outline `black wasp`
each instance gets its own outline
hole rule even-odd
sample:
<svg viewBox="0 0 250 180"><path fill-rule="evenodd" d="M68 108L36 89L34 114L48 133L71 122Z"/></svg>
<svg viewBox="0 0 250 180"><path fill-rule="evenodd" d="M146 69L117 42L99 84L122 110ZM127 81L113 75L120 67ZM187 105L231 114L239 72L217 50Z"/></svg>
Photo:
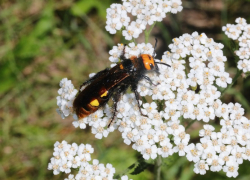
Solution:
<svg viewBox="0 0 250 180"><path fill-rule="evenodd" d="M153 55L147 54L142 54L138 57L134 56L128 59L124 57L125 51L125 46L123 52L120 58L122 60L117 65L112 68L107 68L99 72L89 79L83 83L81 87L86 85L85 89L84 89L78 94L73 103L73 107L79 119L86 117L96 111L101 107L102 107L112 98L113 102L113 106L114 112L108 127L114 119L116 115L117 111L117 105L121 97L126 91L130 87L135 95L141 115L146 116L142 114L141 109L139 103L139 94L137 90L137 87L140 80L145 79L153 84L150 78L144 74L151 72L155 72L159 75L159 69L157 64L169 65L161 62L157 62L154 60L156 45L157 47L157 38L156 40Z"/></svg>

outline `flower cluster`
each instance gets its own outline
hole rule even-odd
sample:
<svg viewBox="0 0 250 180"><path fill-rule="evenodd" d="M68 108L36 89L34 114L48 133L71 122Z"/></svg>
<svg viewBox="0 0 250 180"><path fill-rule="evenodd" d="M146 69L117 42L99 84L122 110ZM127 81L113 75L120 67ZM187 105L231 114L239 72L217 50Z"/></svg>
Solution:
<svg viewBox="0 0 250 180"><path fill-rule="evenodd" d="M247 24L246 19L242 18L238 18L235 20L236 24L228 24L222 28L222 29L228 37L234 40L238 40L239 44L239 48L236 52L236 54L239 58L238 64L237 67L245 73L250 71L250 24Z"/></svg>
<svg viewBox="0 0 250 180"><path fill-rule="evenodd" d="M132 38L136 38L141 34L143 30L145 30L147 25L153 25L153 23L158 21L162 21L162 19L166 17L166 13L170 12L175 13L179 12L183 9L181 0L123 0L123 4L113 4L107 9L107 13L106 30L112 34L115 34L117 30L121 30L124 26L122 33L126 40L131 40ZM135 17L132 22L128 13Z"/></svg>
<svg viewBox="0 0 250 180"><path fill-rule="evenodd" d="M63 119L73 113L73 102L78 91L78 90L75 89L74 86L71 81L66 78L65 78L61 80L59 85L60 85L61 88L58 90L58 94L61 96L57 96L57 106L59 107L57 110L58 114L60 114Z"/></svg>
<svg viewBox="0 0 250 180"><path fill-rule="evenodd" d="M231 83L231 79L225 71L225 66L224 62L227 60L222 51L223 45L215 42L204 34L199 34L195 32L192 35L186 34L178 38L173 39L173 44L169 45L171 51L164 53L161 61L171 65L171 68L159 64L161 74L158 77L153 74L148 74L153 81L160 84L154 87L148 82L144 80L139 83L138 91L141 96L151 96L155 102L149 103L142 103L142 112L149 117L141 116L138 109L134 94L125 94L118 104L118 112L114 124L109 128L106 127L112 114L108 105L85 118L77 120L73 123L76 127L85 128L88 123L92 128L92 133L98 138L106 137L108 133L118 129L122 134L123 141L128 145L132 143L132 148L140 152L145 159L154 159L159 155L163 157L167 157L177 152L180 156L186 156L189 161L193 161L195 164L194 172L203 174L210 168L211 171L218 171L223 170L230 177L237 177L238 165L242 163L244 158L250 160L250 132L250 121L244 116L244 110L239 103L235 103L226 104L219 100L220 94L215 85L225 88ZM222 127L219 132L214 132L214 127L207 124L200 132L200 142L196 144L190 142L190 135L185 131L185 127L180 122L185 119L201 121L207 123L215 119L215 117L220 118ZM110 58L111 62L117 62L124 48L125 48L125 57L138 56L142 53L147 52L153 53L153 46L149 44L137 44L131 43L125 47L120 43L110 51ZM201 89L198 93L194 90Z"/></svg>
<svg viewBox="0 0 250 180"><path fill-rule="evenodd" d="M72 168L77 169L78 167L79 171L75 176L71 174L69 176L66 180L73 180L86 179L84 178L91 179L95 179L99 180L104 179L113 179L114 174L115 172L115 168L110 164L105 165L100 163L99 162L98 160L94 159L92 164L88 163L91 161L91 155L94 151L94 150L91 145L87 144L85 145L80 143L79 147L76 143L70 144L69 144L65 141L60 142L56 142L54 145L54 149L53 156L48 166L48 170L53 170L53 173L56 175L60 173L61 172L70 173Z"/></svg>

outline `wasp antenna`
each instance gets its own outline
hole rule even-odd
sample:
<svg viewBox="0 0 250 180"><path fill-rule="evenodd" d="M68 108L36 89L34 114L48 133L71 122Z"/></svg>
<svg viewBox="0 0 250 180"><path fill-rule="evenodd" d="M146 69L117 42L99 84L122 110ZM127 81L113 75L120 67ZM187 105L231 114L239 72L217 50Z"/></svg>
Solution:
<svg viewBox="0 0 250 180"><path fill-rule="evenodd" d="M155 46L154 49L153 56L154 58L156 53L155 50L157 46L157 42L158 42L157 38L155 38Z"/></svg>
<svg viewBox="0 0 250 180"><path fill-rule="evenodd" d="M165 65L169 67L171 67L171 66L165 63L159 62L155 62L156 64L160 64Z"/></svg>
<svg viewBox="0 0 250 180"><path fill-rule="evenodd" d="M156 49L158 40L156 39L158 38L155 38L155 42L156 40L154 50Z"/></svg>

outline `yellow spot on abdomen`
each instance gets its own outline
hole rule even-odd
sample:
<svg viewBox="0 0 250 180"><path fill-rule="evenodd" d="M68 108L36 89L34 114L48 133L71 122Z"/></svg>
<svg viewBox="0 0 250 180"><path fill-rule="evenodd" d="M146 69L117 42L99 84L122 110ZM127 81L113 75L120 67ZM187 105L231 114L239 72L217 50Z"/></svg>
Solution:
<svg viewBox="0 0 250 180"><path fill-rule="evenodd" d="M120 69L123 69L124 68L122 64L120 64Z"/></svg>
<svg viewBox="0 0 250 180"><path fill-rule="evenodd" d="M99 106L99 103L97 99L95 99L91 101L90 104L92 106Z"/></svg>
<svg viewBox="0 0 250 180"><path fill-rule="evenodd" d="M107 95L108 91L105 91L100 97L108 96Z"/></svg>

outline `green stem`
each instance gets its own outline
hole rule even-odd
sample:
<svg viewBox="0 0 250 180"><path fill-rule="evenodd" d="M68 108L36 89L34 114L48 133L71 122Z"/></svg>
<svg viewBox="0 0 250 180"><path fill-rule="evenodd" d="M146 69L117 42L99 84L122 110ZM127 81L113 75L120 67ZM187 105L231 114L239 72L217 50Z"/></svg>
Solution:
<svg viewBox="0 0 250 180"><path fill-rule="evenodd" d="M155 180L160 180L161 179L161 175L160 177L161 174L161 171L162 159L160 155L158 155L156 160L155 163Z"/></svg>
<svg viewBox="0 0 250 180"><path fill-rule="evenodd" d="M155 21L151 26L149 30L145 30L145 43L148 43L149 36L152 30L156 23Z"/></svg>
<svg viewBox="0 0 250 180"><path fill-rule="evenodd" d="M232 81L232 83L228 86L226 87L228 88L224 89L221 93L221 96L219 97L222 97L228 89L229 89L234 85L238 78L242 73L242 71L237 69L237 72L235 76Z"/></svg>

